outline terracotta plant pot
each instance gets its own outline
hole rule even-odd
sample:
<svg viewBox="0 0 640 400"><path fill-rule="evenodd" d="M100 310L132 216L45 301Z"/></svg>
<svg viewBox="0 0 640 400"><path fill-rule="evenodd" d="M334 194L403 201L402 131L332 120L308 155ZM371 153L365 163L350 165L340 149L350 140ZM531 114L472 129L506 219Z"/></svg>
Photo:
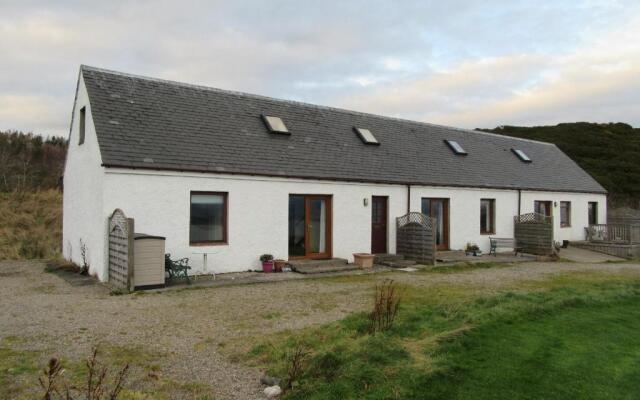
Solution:
<svg viewBox="0 0 640 400"><path fill-rule="evenodd" d="M262 264L263 272L265 273L269 273L273 272L274 261L263 261Z"/></svg>
<svg viewBox="0 0 640 400"><path fill-rule="evenodd" d="M354 258L354 263L359 266L359 268L363 269L372 268L373 266L374 257L376 257L372 254L366 253L355 253L353 254Z"/></svg>
<svg viewBox="0 0 640 400"><path fill-rule="evenodd" d="M277 260L274 260L274 264L275 272L282 272L282 270L286 265L286 260L279 259L275 259Z"/></svg>

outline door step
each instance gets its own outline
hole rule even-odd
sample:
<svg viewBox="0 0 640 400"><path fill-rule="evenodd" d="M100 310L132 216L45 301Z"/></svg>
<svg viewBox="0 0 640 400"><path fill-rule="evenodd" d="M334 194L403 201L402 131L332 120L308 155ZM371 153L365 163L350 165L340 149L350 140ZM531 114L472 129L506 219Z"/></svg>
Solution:
<svg viewBox="0 0 640 400"><path fill-rule="evenodd" d="M318 260L290 260L288 263L294 271L304 274L314 274L332 272L348 271L358 269L356 265L348 263L347 259L335 258L330 259Z"/></svg>
<svg viewBox="0 0 640 400"><path fill-rule="evenodd" d="M416 262L412 260L408 260L400 259L402 260L398 260L384 261L380 264L386 266L393 268L404 268L415 265L417 263Z"/></svg>
<svg viewBox="0 0 640 400"><path fill-rule="evenodd" d="M384 264L384 262L388 262L404 260L404 256L403 255L391 254L376 254L374 258L374 263L377 264Z"/></svg>

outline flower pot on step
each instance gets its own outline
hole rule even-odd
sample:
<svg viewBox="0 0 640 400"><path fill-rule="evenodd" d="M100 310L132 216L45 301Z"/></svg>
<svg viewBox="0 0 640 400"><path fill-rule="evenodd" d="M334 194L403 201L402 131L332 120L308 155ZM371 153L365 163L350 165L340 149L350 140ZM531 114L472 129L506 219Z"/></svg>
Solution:
<svg viewBox="0 0 640 400"><path fill-rule="evenodd" d="M286 260L279 259L275 259L277 260L274 260L274 266L275 272L282 272L283 269L286 265Z"/></svg>
<svg viewBox="0 0 640 400"><path fill-rule="evenodd" d="M372 268L373 266L374 257L376 257L372 254L366 253L355 253L353 254L354 258L354 262L359 268L363 269Z"/></svg>
<svg viewBox="0 0 640 400"><path fill-rule="evenodd" d="M274 262L272 261L263 261L262 264L263 272L265 273L269 273L273 272Z"/></svg>

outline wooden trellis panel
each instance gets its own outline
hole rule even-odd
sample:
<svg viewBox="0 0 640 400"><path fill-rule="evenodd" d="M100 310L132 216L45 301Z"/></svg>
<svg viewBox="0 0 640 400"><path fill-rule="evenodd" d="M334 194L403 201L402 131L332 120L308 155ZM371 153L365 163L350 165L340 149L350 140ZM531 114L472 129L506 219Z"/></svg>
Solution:
<svg viewBox="0 0 640 400"><path fill-rule="evenodd" d="M134 220L131 218L127 218L122 210L116 209L109 219L109 238L108 242L109 256L109 283L115 288L128 291L132 289L133 279L133 268L134 262L133 258L134 244Z"/></svg>
<svg viewBox="0 0 640 400"><path fill-rule="evenodd" d="M403 256L407 259L415 261L419 263L432 265L435 264L435 259L436 249L434 227L435 226L434 219L424 214L417 212L411 212L396 219L397 226L396 239L396 253Z"/></svg>
<svg viewBox="0 0 640 400"><path fill-rule="evenodd" d="M525 253L540 255L550 255L554 253L553 219L552 217L536 213L530 213L514 217L514 236L518 246Z"/></svg>

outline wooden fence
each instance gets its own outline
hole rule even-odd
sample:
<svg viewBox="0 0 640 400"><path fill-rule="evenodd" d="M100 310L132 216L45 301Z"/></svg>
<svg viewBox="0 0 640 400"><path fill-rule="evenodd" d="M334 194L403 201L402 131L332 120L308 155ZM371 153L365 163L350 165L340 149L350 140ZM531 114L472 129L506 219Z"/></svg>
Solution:
<svg viewBox="0 0 640 400"><path fill-rule="evenodd" d="M434 219L424 214L417 212L411 212L395 219L397 223L396 244L396 253L403 256L407 259L415 261L419 263L434 265L436 252L434 225Z"/></svg>
<svg viewBox="0 0 640 400"><path fill-rule="evenodd" d="M112 287L120 290L129 291L133 290L134 241L134 220L131 218L127 218L122 210L116 209L109 219L108 245L109 257L108 261L109 265L108 271L109 275L108 280Z"/></svg>
<svg viewBox="0 0 640 400"><path fill-rule="evenodd" d="M554 251L553 226L553 218L542 214L533 213L519 215L514 217L514 236L518 247L525 253L540 255L551 255Z"/></svg>
<svg viewBox="0 0 640 400"><path fill-rule="evenodd" d="M587 240L590 242L627 243L640 243L640 225L622 224L597 224L595 225L590 225L587 229Z"/></svg>

